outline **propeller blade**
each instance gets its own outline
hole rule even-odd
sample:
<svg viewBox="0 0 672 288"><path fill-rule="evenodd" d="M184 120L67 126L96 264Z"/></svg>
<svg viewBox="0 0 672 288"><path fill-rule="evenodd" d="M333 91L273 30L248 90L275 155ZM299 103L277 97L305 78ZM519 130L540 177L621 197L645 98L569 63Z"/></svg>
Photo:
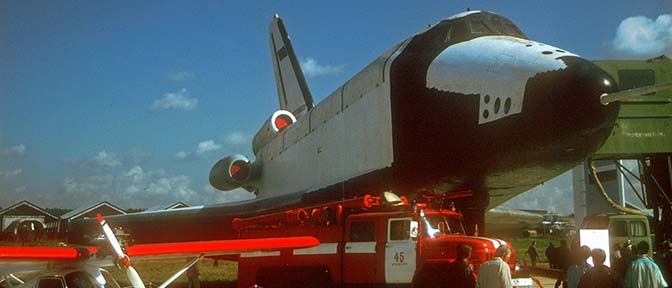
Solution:
<svg viewBox="0 0 672 288"><path fill-rule="evenodd" d="M134 288L145 288L144 284L142 280L137 272L131 265L129 257L126 255L124 253L119 242L109 226L101 214L97 214L97 217L103 229L105 235L117 255L118 258L121 262L126 270L127 276Z"/></svg>
<svg viewBox="0 0 672 288"><path fill-rule="evenodd" d="M137 272L132 266L127 266L129 267L126 267L127 276L129 280L134 288L145 288L145 286L142 280Z"/></svg>
<svg viewBox="0 0 672 288"><path fill-rule="evenodd" d="M609 94L606 93L601 95L600 101L603 105L607 105L613 102L626 100L630 98L660 91L670 89L672 89L672 83L665 83L661 84L632 89L616 92Z"/></svg>
<svg viewBox="0 0 672 288"><path fill-rule="evenodd" d="M125 255L124 254L122 249L116 237L107 223L101 214L97 214L97 217L103 229L105 235L119 259L123 259Z"/></svg>
<svg viewBox="0 0 672 288"><path fill-rule="evenodd" d="M200 260L205 256L201 255L190 262L184 267L178 271L172 276L157 288L164 288L171 284L179 277Z"/></svg>

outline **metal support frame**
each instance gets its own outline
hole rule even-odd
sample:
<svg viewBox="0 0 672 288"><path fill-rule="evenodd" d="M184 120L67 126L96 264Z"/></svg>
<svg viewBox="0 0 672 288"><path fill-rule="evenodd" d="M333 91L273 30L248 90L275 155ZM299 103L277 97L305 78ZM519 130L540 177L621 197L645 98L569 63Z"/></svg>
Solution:
<svg viewBox="0 0 672 288"><path fill-rule="evenodd" d="M651 226L656 236L654 250L664 249L663 245L665 242L672 243L672 153L667 153L663 154L639 155L638 161L640 165L641 178L613 159L621 173L623 173L626 180L633 189L638 198L645 204L647 208L652 209L653 214ZM625 213L648 216L649 215L639 210L621 206L613 201L606 192L596 173L594 162L591 158L589 161L591 174L597 185L598 190L607 203L612 207L617 210ZM641 181L643 186L643 191L639 192L635 188L629 178L625 175L626 173Z"/></svg>

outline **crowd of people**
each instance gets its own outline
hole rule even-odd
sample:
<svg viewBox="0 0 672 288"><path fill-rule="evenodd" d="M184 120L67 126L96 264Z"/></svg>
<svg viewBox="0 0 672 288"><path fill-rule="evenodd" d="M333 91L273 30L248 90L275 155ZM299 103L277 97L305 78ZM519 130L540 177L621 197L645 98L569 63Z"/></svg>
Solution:
<svg viewBox="0 0 672 288"><path fill-rule="evenodd" d="M622 287L631 288L648 287L655 288L668 286L659 267L650 257L648 253L650 246L644 240L634 247L628 243L622 247L615 244L610 255L611 267L605 265L606 252L599 248L591 250L589 246L579 246L577 242L571 249L567 246L567 242L563 240L559 247L554 247L551 242L545 253L549 261L549 267L560 270L560 274L554 287L578 288L597 287ZM588 257L592 257L594 266L588 263Z"/></svg>
<svg viewBox="0 0 672 288"><path fill-rule="evenodd" d="M469 261L471 255L472 247L465 244L461 244L457 246L457 259L449 264L428 263L423 266L414 277L413 284L413 288L428 288L461 287L469 288L478 287L497 287L512 288L511 272L507 262L509 261L512 251L508 246L504 245L499 246L495 251L493 259L481 264L477 275L474 271L473 265Z"/></svg>
<svg viewBox="0 0 672 288"><path fill-rule="evenodd" d="M658 265L648 256L649 244L643 240L634 247L628 243L623 248L619 245L614 246L611 255L611 267L604 264L607 257L606 252L602 249L597 248L592 250L587 246L579 246L578 242L570 249L564 239L558 248L550 244L546 251L550 267L560 271L555 287L572 288L623 288L663 288L668 286ZM472 248L464 243L457 247L457 259L449 264L427 264L422 267L415 276L413 287L457 287L508 288L512 287L511 271L507 263L511 255L511 249L505 245L501 245L496 249L493 259L481 264L476 274L472 266L469 262ZM536 242L532 242L526 253L530 256L533 266L537 264L538 253L536 246ZM592 257L594 266L588 263L589 256Z"/></svg>

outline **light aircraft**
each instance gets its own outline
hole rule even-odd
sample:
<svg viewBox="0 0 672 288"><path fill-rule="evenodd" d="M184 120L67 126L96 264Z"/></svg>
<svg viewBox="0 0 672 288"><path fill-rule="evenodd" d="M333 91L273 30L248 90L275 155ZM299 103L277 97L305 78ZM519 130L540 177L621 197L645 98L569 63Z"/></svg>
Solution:
<svg viewBox="0 0 672 288"><path fill-rule="evenodd" d="M311 205L389 191L412 198L419 189L434 189L445 195L469 192L471 196L457 201L467 223L466 228L470 235L483 225L485 211L575 166L597 150L609 135L619 110L616 81L598 66L567 50L531 40L511 21L499 15L484 11L466 11L439 22L398 43L316 105L311 94L282 20L276 14L269 27L270 46L280 109L272 113L253 139L254 160L241 154L229 155L215 164L208 177L213 187L225 191L241 187L257 195L252 201L113 217L108 220L130 229L137 243L161 241L190 241L196 239L224 239L232 237L231 220L235 217L248 217L287 208ZM71 241L80 242L88 229L85 221L73 226ZM173 227L180 227L180 233L173 233Z"/></svg>
<svg viewBox="0 0 672 288"><path fill-rule="evenodd" d="M500 206L488 210L485 215L485 222L488 228L488 234L492 236L496 235L500 237L507 236L516 236L518 237L522 235L532 227L540 224L543 220L543 216L538 214L517 210L504 208Z"/></svg>
<svg viewBox="0 0 672 288"><path fill-rule="evenodd" d="M0 247L0 287L43 288L65 288L104 287L119 288L118 284L102 266L111 266L115 264L126 271L129 280L134 288L145 288L144 283L131 264L130 257L135 260L139 259L194 258L160 286L162 288L166 287L191 267L206 256L216 256L238 254L245 252L274 251L285 249L313 247L319 245L319 241L312 237L295 237L237 240L186 242L127 246L124 251L115 235L103 217L98 213L98 220L111 247L113 257L105 257L104 252L96 247ZM15 275L36 272L37 276L26 282Z"/></svg>

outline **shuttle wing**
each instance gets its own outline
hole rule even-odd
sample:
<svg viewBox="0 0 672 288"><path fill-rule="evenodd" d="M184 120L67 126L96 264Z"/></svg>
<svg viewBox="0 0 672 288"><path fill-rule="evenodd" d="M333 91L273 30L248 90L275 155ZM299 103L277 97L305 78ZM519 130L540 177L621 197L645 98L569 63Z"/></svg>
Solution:
<svg viewBox="0 0 672 288"><path fill-rule="evenodd" d="M307 84L303 73L282 20L276 14L269 27L270 48L272 57L278 94L280 109L289 111L293 114L298 116L305 111L312 109L314 105L312 96Z"/></svg>

